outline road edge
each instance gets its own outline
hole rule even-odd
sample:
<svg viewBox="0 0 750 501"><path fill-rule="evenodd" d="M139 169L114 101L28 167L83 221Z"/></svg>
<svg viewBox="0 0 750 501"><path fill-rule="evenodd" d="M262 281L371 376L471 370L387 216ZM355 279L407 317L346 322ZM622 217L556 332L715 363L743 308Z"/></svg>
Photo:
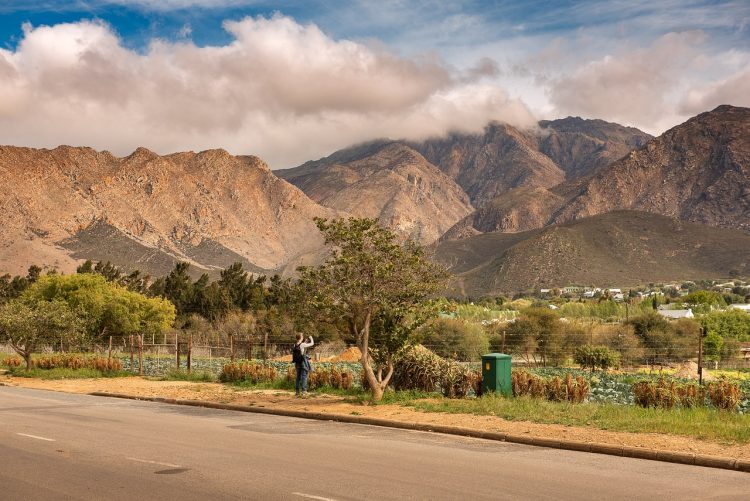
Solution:
<svg viewBox="0 0 750 501"><path fill-rule="evenodd" d="M585 442L510 434L501 432L486 431L463 427L409 422L355 415L342 415L317 412L238 405L196 400L186 400L158 397L137 396L117 393L101 392L92 392L87 395L164 403L179 405L300 418L384 427L445 434L543 447L617 456L730 470L750 473L750 461L741 459L643 448L629 446L590 442Z"/></svg>

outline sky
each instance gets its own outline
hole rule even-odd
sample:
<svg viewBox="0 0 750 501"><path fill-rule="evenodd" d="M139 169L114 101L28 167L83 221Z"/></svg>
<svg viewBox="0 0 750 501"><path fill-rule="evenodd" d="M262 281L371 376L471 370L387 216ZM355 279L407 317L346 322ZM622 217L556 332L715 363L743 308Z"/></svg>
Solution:
<svg viewBox="0 0 750 501"><path fill-rule="evenodd" d="M750 1L649 0L581 1L545 1L321 0L268 2L260 0L0 0L0 144L51 148L61 144L88 146L125 156L141 145L158 153L223 148L234 154L256 154L275 168L291 167L356 143L384 137L420 140L453 132L479 132L491 120L531 129L538 120L577 116L602 119L640 128L655 135L719 104L750 106Z"/></svg>

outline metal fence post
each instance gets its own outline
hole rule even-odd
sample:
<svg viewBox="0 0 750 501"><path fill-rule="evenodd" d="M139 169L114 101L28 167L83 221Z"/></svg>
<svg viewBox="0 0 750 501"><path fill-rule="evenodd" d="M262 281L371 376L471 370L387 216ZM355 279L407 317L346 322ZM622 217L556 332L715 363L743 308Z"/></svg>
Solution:
<svg viewBox="0 0 750 501"><path fill-rule="evenodd" d="M192 333L191 333L188 339L188 343L187 364L187 372L189 373L191 372L192 344Z"/></svg>
<svg viewBox="0 0 750 501"><path fill-rule="evenodd" d="M143 376L143 333L142 333L138 336L139 342L139 375Z"/></svg>

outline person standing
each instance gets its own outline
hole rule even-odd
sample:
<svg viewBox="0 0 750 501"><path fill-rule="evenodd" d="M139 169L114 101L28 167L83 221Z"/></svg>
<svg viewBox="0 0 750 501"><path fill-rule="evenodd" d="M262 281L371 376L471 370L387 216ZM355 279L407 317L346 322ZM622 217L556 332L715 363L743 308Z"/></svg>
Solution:
<svg viewBox="0 0 750 501"><path fill-rule="evenodd" d="M304 337L302 333L297 333L296 338L296 342L292 350L292 358L295 365L296 372L295 391L296 396L300 397L306 395L308 383L308 375L311 369L309 357L305 353L306 349L314 346L313 336L309 336L308 342L304 342Z"/></svg>

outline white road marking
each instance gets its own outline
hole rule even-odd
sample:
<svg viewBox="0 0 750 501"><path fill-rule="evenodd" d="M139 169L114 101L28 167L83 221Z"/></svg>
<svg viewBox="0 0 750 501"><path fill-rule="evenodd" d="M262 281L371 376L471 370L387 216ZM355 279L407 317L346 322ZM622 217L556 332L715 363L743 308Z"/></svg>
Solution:
<svg viewBox="0 0 750 501"><path fill-rule="evenodd" d="M49 438L28 434L22 433L21 433L17 433L17 435L40 440L53 442L57 440Z"/></svg>
<svg viewBox="0 0 750 501"><path fill-rule="evenodd" d="M173 468L177 468L182 467L179 465L149 460L140 459L131 457L127 457L126 459L137 462L152 464L169 467Z"/></svg>
<svg viewBox="0 0 750 501"><path fill-rule="evenodd" d="M313 499L321 501L336 501L335 499L331 498L323 497L309 494L297 492L293 492L292 495L294 495L306 498Z"/></svg>

